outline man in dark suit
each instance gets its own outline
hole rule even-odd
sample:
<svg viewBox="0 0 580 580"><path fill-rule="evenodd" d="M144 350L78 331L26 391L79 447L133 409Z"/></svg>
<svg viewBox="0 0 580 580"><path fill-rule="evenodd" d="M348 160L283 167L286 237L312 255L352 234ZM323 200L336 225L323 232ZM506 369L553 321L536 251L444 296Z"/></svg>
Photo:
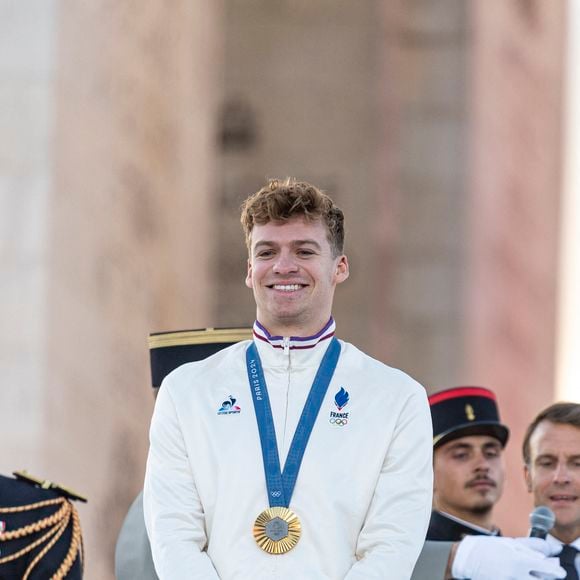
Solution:
<svg viewBox="0 0 580 580"><path fill-rule="evenodd" d="M547 506L555 513L555 524L546 540L558 556L562 567L567 571L566 580L579 580L580 572L580 495L580 404L563 402L552 405L540 412L528 428L524 438L523 448L524 474L528 490L533 496L535 506Z"/></svg>

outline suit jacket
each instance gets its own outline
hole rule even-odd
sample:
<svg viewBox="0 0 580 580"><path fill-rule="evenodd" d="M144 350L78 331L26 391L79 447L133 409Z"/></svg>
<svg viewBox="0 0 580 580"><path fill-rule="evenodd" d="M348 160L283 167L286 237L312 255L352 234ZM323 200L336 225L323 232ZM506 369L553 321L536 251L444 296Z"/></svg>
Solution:
<svg viewBox="0 0 580 580"><path fill-rule="evenodd" d="M133 502L125 519L117 541L115 555L115 576L117 580L159 580L154 568L150 545L145 526L143 511L143 496L142 491Z"/></svg>
<svg viewBox="0 0 580 580"><path fill-rule="evenodd" d="M468 522L462 523L448 517L444 514L434 510L431 517L427 538L414 570L411 580L444 580L447 563L452 545L462 539L466 535L486 535L482 530L469 526Z"/></svg>
<svg viewBox="0 0 580 580"><path fill-rule="evenodd" d="M453 542L439 541L426 541L415 567L412 575L411 580L444 580L447 563Z"/></svg>

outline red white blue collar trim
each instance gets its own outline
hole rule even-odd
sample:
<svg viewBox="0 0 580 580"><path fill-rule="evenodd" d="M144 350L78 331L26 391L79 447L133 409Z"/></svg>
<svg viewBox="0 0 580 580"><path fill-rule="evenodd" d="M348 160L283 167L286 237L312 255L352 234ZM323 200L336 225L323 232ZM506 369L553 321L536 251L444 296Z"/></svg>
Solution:
<svg viewBox="0 0 580 580"><path fill-rule="evenodd" d="M336 327L335 320L331 317L326 325L316 334L309 337L293 337L273 336L256 320L253 326L253 334L255 339L269 343L273 348L288 349L309 349L314 347L320 342L331 338L335 335Z"/></svg>

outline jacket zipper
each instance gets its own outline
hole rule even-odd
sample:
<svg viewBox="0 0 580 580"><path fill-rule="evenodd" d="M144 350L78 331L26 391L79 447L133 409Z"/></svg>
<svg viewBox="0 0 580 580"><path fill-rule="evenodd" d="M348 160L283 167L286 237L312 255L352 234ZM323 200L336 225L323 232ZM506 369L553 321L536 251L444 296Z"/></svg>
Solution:
<svg viewBox="0 0 580 580"><path fill-rule="evenodd" d="M289 356L290 350L290 337L283 337L282 342L284 354Z"/></svg>
<svg viewBox="0 0 580 580"><path fill-rule="evenodd" d="M290 341L290 337L283 337L282 341L284 354L288 356L287 365L287 383L286 394L285 411L283 433L283 452L285 456L286 450L286 443L287 438L286 435L288 415L289 405L289 399L291 376L291 360Z"/></svg>

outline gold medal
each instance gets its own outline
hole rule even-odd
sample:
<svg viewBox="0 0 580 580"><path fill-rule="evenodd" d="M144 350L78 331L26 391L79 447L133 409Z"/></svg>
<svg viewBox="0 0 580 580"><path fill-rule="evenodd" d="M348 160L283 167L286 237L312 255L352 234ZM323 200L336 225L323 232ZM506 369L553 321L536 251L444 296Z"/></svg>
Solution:
<svg viewBox="0 0 580 580"><path fill-rule="evenodd" d="M258 545L261 549L270 554L283 554L295 547L299 540L301 535L301 524L297 515L292 511L285 507L273 507L266 509L258 515L254 523L253 534Z"/></svg>

